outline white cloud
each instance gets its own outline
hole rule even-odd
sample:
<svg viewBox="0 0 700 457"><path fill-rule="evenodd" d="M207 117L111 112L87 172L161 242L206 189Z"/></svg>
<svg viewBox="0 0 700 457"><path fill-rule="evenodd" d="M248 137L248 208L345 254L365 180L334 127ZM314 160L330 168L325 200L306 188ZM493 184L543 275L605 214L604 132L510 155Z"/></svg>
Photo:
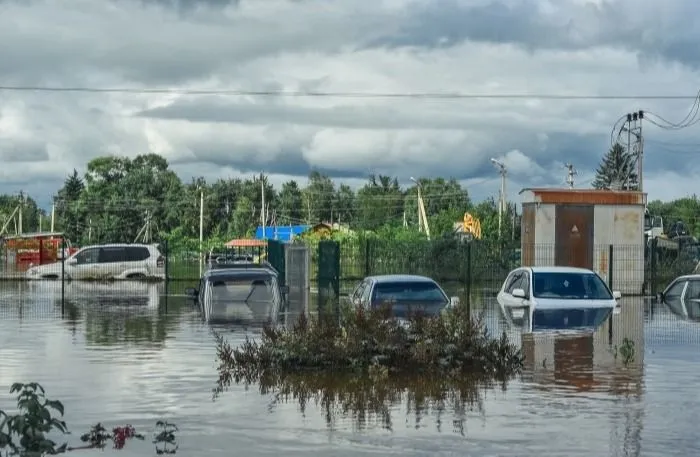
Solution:
<svg viewBox="0 0 700 457"><path fill-rule="evenodd" d="M88 2L84 0L40 0L33 2L0 2L0 40L14 44L0 49L0 80L6 84L265 91L304 91L329 92L602 95L621 94L695 93L700 85L696 70L700 57L689 21L700 8L691 0L641 6L628 13L629 0L602 2L520 0L504 5L489 1L435 3L401 0L364 3L345 0L335 2L270 0L263 2L189 2L190 7L171 8L166 2ZM684 117L692 102L655 100L440 99L406 98L240 96L0 91L1 192L29 191L46 202L73 168L83 169L88 160L99 155L157 152L170 159L184 180L201 171L207 178L244 175L264 170L281 177L304 176L311 166L322 167L358 183L370 172L396 175L403 183L412 175L453 177L472 184L493 179L496 173L487 159L500 156L509 166L509 193L519 186L563 185L566 173L561 164L571 161L579 171L578 179L584 184L609 145L610 130L618 116L641 108L675 121ZM689 147L684 154L665 154L650 146L645 156L646 186L652 198L678 196L693 192L692 178L697 170ZM646 123L646 138L674 143L692 142L692 128L669 133ZM476 199L495 194L498 187L472 191ZM656 177L676 173L672 183ZM630 21L608 27L622 16Z"/></svg>

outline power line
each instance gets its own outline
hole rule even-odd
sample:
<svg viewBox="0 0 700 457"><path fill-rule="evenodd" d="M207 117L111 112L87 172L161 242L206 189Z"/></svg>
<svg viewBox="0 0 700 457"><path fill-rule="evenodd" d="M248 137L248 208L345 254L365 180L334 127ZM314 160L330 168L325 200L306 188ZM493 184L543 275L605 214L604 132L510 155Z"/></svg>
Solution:
<svg viewBox="0 0 700 457"><path fill-rule="evenodd" d="M522 99L531 100L535 99L550 100L688 100L698 99L698 95L666 94L632 94L628 95L610 94L521 94L513 93L507 94L486 93L482 94L453 92L404 92L400 93L382 92L306 91L237 90L217 89L174 89L156 88L98 87L76 86L70 87L48 86L22 86L0 85L0 91L13 92L53 92L76 93L110 93L145 94L203 95L291 97L304 97L367 98L396 98L419 99Z"/></svg>

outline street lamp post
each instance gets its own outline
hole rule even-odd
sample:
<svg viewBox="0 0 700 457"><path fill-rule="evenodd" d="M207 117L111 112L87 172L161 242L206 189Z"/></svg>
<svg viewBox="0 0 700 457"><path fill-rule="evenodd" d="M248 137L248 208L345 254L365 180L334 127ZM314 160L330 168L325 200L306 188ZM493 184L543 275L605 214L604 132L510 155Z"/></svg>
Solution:
<svg viewBox="0 0 700 457"><path fill-rule="evenodd" d="M502 233L502 225L503 215L505 211L506 201L506 180L507 172L505 164L491 157L490 161L498 168L501 179L501 184L499 200L498 217L498 228L499 240Z"/></svg>

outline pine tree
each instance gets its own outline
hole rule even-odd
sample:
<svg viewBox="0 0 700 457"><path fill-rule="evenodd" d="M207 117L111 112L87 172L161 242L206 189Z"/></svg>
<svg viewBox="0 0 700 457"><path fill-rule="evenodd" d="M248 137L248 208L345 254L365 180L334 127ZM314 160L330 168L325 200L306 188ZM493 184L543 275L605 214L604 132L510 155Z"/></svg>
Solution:
<svg viewBox="0 0 700 457"><path fill-rule="evenodd" d="M627 151L625 147L616 142L604 156L596 171L596 177L592 184L595 189L611 189L634 190L638 190L638 179L635 167L635 157Z"/></svg>

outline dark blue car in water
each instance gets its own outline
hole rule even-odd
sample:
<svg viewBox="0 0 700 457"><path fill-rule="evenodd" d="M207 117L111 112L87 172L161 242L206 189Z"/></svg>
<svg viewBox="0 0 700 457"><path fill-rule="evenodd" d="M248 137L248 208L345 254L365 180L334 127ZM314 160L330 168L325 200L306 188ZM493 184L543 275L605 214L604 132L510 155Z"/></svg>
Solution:
<svg viewBox="0 0 700 457"><path fill-rule="evenodd" d="M368 309L375 309L385 305L390 305L394 318L405 319L412 313L419 313L431 316L438 314L447 307L455 305L458 301L458 297L449 297L445 292L433 279L424 276L396 274L397 275L382 275L365 277L350 295L350 301L353 306Z"/></svg>

